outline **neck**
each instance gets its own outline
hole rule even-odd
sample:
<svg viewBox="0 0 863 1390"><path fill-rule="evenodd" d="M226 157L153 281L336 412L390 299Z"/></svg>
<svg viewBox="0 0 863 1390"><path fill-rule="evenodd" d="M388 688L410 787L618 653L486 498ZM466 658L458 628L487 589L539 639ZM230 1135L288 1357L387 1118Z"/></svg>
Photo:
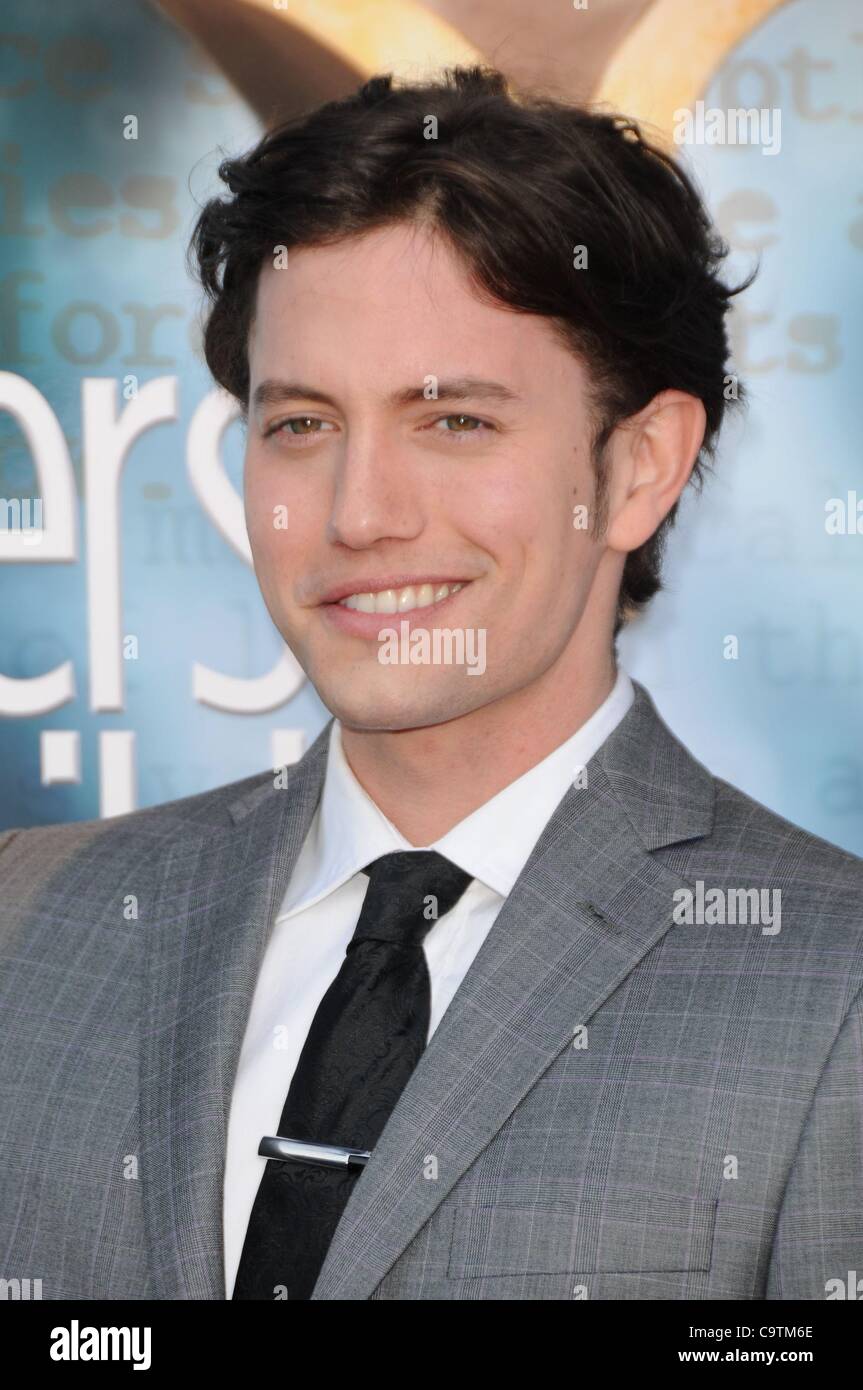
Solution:
<svg viewBox="0 0 863 1390"><path fill-rule="evenodd" d="M566 672L553 669L527 687L445 723L397 731L367 731L341 727L342 746L352 772L370 797L411 845L429 845L560 746L594 714L613 688L617 670L610 651L606 661L591 666L574 663Z"/></svg>

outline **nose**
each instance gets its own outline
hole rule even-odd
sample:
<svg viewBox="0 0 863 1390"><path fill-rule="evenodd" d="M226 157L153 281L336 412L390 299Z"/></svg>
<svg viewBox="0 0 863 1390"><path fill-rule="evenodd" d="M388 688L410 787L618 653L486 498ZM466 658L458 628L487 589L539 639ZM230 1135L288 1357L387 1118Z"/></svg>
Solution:
<svg viewBox="0 0 863 1390"><path fill-rule="evenodd" d="M355 432L344 443L338 463L331 510L327 528L327 541L362 550L386 539L411 540L420 534L425 524L425 507L418 464L411 467L405 450L382 428L365 428L360 432Z"/></svg>

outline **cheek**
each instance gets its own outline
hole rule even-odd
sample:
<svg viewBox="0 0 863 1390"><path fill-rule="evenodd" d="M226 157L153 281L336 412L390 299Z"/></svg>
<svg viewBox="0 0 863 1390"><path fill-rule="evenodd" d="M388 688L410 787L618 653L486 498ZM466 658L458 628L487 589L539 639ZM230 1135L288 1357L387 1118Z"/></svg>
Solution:
<svg viewBox="0 0 863 1390"><path fill-rule="evenodd" d="M253 459L248 459L244 476L244 507L247 529L253 550L271 562L280 557L287 557L301 537L304 519L309 511L283 474L277 470L267 468Z"/></svg>
<svg viewBox="0 0 863 1390"><path fill-rule="evenodd" d="M530 475L530 460L517 457L513 460L495 461L491 467L473 472L465 471L458 480L457 501L458 513L465 527L505 540L509 536L515 540L528 535L535 528L543 504L542 491Z"/></svg>
<svg viewBox="0 0 863 1390"><path fill-rule="evenodd" d="M478 496L465 496L463 511L465 534L484 547L513 578L526 579L540 587L570 565L573 540L571 506L566 482L548 473L542 476L527 465L514 476L504 479L499 478Z"/></svg>
<svg viewBox="0 0 863 1390"><path fill-rule="evenodd" d="M244 466L243 483L243 492L244 510L247 528L252 539L261 533L263 519L267 514L271 514L269 492L272 486L271 480L252 454L247 453Z"/></svg>

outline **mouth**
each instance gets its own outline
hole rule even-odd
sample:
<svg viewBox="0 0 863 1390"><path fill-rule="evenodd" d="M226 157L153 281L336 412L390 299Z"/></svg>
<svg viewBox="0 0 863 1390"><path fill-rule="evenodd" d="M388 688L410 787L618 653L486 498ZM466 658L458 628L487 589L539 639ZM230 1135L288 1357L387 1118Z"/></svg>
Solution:
<svg viewBox="0 0 863 1390"><path fill-rule="evenodd" d="M449 610L473 581L452 579L447 581L422 581L398 587L352 592L322 603L320 609L325 618L342 631L357 636L374 638L385 628L394 628L398 631L402 622L407 622L410 628L420 628L437 621L438 615Z"/></svg>

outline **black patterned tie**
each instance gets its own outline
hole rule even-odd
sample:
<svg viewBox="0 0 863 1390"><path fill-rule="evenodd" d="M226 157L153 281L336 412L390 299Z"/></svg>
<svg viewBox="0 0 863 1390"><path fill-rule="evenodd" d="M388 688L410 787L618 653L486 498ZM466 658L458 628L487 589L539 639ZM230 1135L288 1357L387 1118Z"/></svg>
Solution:
<svg viewBox="0 0 863 1390"><path fill-rule="evenodd" d="M460 900L472 877L433 850L387 853L364 869L370 880L357 925L340 970L317 1009L295 1070L277 1131L284 1138L372 1150L426 1046L430 1019L430 982L422 942L429 929ZM309 1299L341 1214L361 1173L269 1158L251 1212L232 1299Z"/></svg>

